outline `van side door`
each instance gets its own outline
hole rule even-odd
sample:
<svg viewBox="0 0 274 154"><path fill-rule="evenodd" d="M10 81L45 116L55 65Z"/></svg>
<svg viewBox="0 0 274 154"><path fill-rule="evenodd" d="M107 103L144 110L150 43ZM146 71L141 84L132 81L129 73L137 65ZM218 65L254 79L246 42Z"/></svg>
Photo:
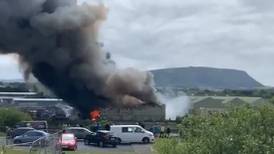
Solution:
<svg viewBox="0 0 274 154"><path fill-rule="evenodd" d="M127 143L134 142L135 141L134 134L134 127L122 127L122 142L129 142Z"/></svg>

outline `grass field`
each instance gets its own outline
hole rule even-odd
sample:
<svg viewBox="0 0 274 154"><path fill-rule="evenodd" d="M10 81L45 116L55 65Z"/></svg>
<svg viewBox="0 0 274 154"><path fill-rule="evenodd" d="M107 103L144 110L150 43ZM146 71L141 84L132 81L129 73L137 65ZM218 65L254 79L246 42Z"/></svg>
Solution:
<svg viewBox="0 0 274 154"><path fill-rule="evenodd" d="M65 152L65 154L94 154L94 152L80 151L76 152ZM111 152L104 153L100 152L96 152L96 154L137 154L134 152L125 152L127 153L119 152L115 153Z"/></svg>
<svg viewBox="0 0 274 154"><path fill-rule="evenodd" d="M17 150L11 149L7 149L4 154L28 154L28 151ZM1 149L0 152L1 154Z"/></svg>

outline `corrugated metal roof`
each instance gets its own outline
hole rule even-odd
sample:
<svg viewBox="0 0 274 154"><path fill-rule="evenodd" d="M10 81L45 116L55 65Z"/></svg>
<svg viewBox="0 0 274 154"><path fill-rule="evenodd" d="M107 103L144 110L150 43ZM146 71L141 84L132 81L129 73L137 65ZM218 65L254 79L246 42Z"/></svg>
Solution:
<svg viewBox="0 0 274 154"><path fill-rule="evenodd" d="M249 97L233 96L190 96L190 99L193 104L200 102L209 98L216 99L216 100L220 100L220 104L221 103L225 104L231 102L236 99L238 99L250 104L252 104L260 102L264 102L264 99L260 97Z"/></svg>
<svg viewBox="0 0 274 154"><path fill-rule="evenodd" d="M17 101L30 101L28 102L35 101L48 101L48 102L52 101L56 102L57 101L64 101L62 99L50 98L15 98L12 100Z"/></svg>
<svg viewBox="0 0 274 154"><path fill-rule="evenodd" d="M37 93L33 92L0 92L0 95L37 95Z"/></svg>

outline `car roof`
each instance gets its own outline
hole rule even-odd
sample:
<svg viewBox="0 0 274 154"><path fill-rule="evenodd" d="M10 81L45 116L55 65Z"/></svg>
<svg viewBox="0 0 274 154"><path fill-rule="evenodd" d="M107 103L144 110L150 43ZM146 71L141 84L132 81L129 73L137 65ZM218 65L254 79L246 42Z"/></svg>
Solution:
<svg viewBox="0 0 274 154"><path fill-rule="evenodd" d="M14 129L16 130L21 129L25 129L34 130L34 128L30 127L21 127Z"/></svg>
<svg viewBox="0 0 274 154"><path fill-rule="evenodd" d="M47 121L22 121L24 122L22 123L27 122L27 123L30 122L28 123L34 122L35 123L36 122L40 122L47 123Z"/></svg>
<svg viewBox="0 0 274 154"><path fill-rule="evenodd" d="M136 125L113 125L110 127L140 127L142 126Z"/></svg>
<svg viewBox="0 0 274 154"><path fill-rule="evenodd" d="M36 132L45 134L49 134L45 132L40 130L31 130L26 133L31 132Z"/></svg>
<svg viewBox="0 0 274 154"><path fill-rule="evenodd" d="M81 127L68 127L65 129L82 129L89 130L87 128Z"/></svg>
<svg viewBox="0 0 274 154"><path fill-rule="evenodd" d="M88 129L83 127L68 127L66 128L65 129L65 130L69 130L78 129L86 130L90 132L93 132Z"/></svg>

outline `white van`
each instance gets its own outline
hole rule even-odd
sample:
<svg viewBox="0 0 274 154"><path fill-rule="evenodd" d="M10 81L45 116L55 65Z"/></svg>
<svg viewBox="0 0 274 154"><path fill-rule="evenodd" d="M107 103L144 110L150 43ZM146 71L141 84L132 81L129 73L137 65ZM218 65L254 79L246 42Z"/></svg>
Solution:
<svg viewBox="0 0 274 154"><path fill-rule="evenodd" d="M151 132L146 130L140 126L138 125L112 125L110 130L114 137L117 137L120 143L147 143L154 142L154 134Z"/></svg>

